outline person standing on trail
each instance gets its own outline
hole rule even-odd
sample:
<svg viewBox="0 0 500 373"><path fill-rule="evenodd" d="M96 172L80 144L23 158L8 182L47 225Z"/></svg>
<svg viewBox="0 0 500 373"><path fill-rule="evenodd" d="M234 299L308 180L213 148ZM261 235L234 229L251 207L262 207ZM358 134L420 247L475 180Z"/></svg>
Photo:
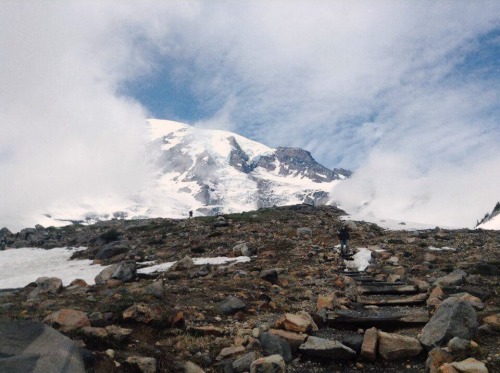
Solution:
<svg viewBox="0 0 500 373"><path fill-rule="evenodd" d="M348 254L348 243L349 237L350 239L349 232L347 226L343 225L337 234L340 241L340 247L341 255L345 255Z"/></svg>

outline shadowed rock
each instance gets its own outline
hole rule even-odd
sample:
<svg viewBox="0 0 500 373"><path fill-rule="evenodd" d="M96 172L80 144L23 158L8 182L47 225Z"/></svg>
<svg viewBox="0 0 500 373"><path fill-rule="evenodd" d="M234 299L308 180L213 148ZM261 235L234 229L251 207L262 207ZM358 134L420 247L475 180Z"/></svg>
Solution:
<svg viewBox="0 0 500 373"><path fill-rule="evenodd" d="M52 372L65 373L84 373L85 371L83 360L80 352L80 348L70 339L48 326L38 322L28 321L0 321L0 372L46 373Z"/></svg>

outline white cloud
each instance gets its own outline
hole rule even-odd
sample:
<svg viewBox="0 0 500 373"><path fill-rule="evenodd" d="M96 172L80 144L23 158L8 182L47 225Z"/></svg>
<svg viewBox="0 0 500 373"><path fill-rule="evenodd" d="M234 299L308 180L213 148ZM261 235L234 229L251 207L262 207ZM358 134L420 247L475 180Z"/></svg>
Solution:
<svg viewBox="0 0 500 373"><path fill-rule="evenodd" d="M495 151L499 140L498 117L498 88L484 80L475 80L455 68L481 47L479 37L500 27L500 4L496 1L430 1L408 2L382 1L292 1L252 2L173 1L163 2L118 1L92 2L76 1L5 1L0 4L0 91L2 134L0 141L0 170L2 177L0 195L7 196L2 203L0 226L16 217L24 224L30 224L25 218L33 209L42 210L62 198L70 203L88 196L124 195L140 188L148 176L142 160L142 126L147 115L143 106L122 94L126 82L154 79L168 63L172 78L183 84L214 117L201 120L198 125L234 130L270 146L287 145L304 147L326 166L359 168L349 184L365 200L373 192L380 196L401 195L401 209L389 213L397 213L418 196L430 202L414 203L428 210L432 203L439 205L445 220L465 223L492 208L497 192L490 186L499 180L486 165L498 161ZM459 181L453 184L463 204L457 204L445 198L452 178ZM385 176L367 192L361 182L367 182L377 173Z"/></svg>

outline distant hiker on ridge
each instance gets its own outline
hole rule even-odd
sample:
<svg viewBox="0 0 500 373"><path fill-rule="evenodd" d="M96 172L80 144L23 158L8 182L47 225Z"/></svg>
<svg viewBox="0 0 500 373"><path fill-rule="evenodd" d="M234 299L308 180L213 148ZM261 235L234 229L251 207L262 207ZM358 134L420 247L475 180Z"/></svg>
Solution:
<svg viewBox="0 0 500 373"><path fill-rule="evenodd" d="M350 239L349 232L347 226L343 225L337 234L340 241L340 247L341 255L347 255L348 253L348 243L349 237Z"/></svg>

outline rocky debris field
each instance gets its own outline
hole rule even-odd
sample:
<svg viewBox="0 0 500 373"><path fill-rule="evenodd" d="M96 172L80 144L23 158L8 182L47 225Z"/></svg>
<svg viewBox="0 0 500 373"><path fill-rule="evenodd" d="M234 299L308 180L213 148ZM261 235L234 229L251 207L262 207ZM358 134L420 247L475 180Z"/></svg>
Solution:
<svg viewBox="0 0 500 373"><path fill-rule="evenodd" d="M95 286L78 279L65 288L57 276L35 279L25 288L0 291L0 371L22 372L327 372L500 372L500 254L500 233L495 231L461 230L389 231L367 222L347 222L351 232L350 248L370 257L370 264L362 272L338 255L336 233L341 225L344 212L336 208L300 205L265 209L247 213L188 219L113 220L88 226L74 225L61 228L36 227L13 234L5 229L0 230L0 248L85 246L88 250L76 252L73 259L86 258L107 266L96 278ZM250 256L249 262L194 265L193 258ZM177 262L165 272L145 273L140 269L148 263Z"/></svg>

